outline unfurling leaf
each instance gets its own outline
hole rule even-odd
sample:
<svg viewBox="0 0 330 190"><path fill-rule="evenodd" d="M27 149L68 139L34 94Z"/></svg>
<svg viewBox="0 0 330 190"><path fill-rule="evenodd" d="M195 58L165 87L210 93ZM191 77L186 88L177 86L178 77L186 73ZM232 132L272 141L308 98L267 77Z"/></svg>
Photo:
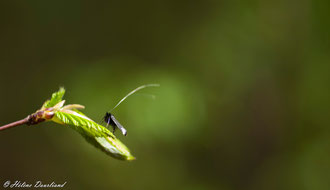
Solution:
<svg viewBox="0 0 330 190"><path fill-rule="evenodd" d="M46 101L43 105L42 108L49 108L54 106L61 101L62 101L62 99L65 93L65 89L62 87L57 92L53 93L51 99Z"/></svg>

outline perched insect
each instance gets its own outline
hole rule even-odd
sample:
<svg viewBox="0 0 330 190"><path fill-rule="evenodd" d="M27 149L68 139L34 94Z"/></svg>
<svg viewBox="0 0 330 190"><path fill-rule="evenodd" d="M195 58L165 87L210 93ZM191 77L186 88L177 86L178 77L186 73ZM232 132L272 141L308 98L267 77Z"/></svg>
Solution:
<svg viewBox="0 0 330 190"><path fill-rule="evenodd" d="M124 101L127 97L144 88L149 87L156 87L161 86L158 84L148 84L140 86L129 93L117 103L117 105L108 112L107 111L103 119L105 120L103 121L107 123L107 128L110 124L112 126L113 132L114 133L117 127L122 133L122 134L126 136L127 135L127 131L115 118L113 114L111 114L112 111Z"/></svg>

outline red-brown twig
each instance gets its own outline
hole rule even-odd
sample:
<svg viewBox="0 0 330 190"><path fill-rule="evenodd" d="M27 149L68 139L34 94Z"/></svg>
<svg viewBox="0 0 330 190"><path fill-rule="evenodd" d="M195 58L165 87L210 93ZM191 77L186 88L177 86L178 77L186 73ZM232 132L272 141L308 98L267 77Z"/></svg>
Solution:
<svg viewBox="0 0 330 190"><path fill-rule="evenodd" d="M4 130L9 128L14 127L21 125L26 124L29 122L29 117L27 117L23 119L15 122L10 123L6 125L0 127L0 130Z"/></svg>

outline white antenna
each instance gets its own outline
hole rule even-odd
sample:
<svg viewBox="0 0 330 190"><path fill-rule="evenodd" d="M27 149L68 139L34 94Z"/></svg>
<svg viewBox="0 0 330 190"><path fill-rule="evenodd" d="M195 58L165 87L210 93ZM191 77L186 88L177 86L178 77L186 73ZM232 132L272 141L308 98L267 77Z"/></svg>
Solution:
<svg viewBox="0 0 330 190"><path fill-rule="evenodd" d="M161 85L157 84L145 84L147 85L143 85L138 87L129 93L117 103L117 105L113 108L112 109L110 112L111 112L118 106L128 97L138 91L144 88L149 87L158 87Z"/></svg>

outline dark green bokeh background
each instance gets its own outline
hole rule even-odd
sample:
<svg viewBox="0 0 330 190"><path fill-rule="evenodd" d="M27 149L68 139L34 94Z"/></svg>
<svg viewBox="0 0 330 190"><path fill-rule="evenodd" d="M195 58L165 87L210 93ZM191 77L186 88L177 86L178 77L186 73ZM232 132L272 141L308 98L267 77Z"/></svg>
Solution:
<svg viewBox="0 0 330 190"><path fill-rule="evenodd" d="M23 126L0 132L0 186L7 180L13 181L18 180L33 183L39 179L46 183L67 181L66 189L161 189L199 190L280 189L325 190L330 189L330 87L330 32L329 1L314 0L290 1L223 1L209 0L187 1L72 1L1 1L0 6L0 34L1 94L0 124L5 124L22 118L38 109L48 97L62 85L67 89L66 102L86 105L85 113L97 121L127 93L134 88L144 83L161 83L161 88L151 88L131 97L115 111L116 118L128 129L128 137L116 134L131 150L138 160L131 162L125 162L112 159L86 142L79 134L65 126L49 123L29 127ZM143 94L150 93L157 95L154 101Z"/></svg>

